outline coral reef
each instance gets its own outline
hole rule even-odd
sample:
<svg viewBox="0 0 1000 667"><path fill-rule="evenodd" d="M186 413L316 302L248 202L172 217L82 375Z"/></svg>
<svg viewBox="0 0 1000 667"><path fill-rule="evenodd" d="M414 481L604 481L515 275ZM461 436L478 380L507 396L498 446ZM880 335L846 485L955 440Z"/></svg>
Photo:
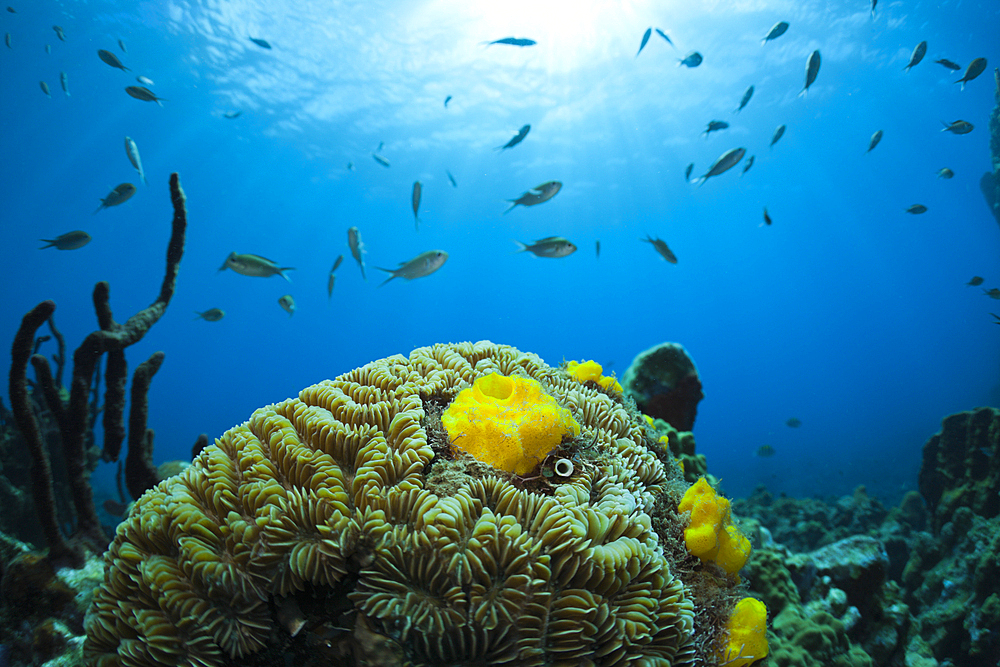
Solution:
<svg viewBox="0 0 1000 667"><path fill-rule="evenodd" d="M698 404L704 396L697 369L683 346L675 343L664 343L648 349L636 356L627 370L622 381L624 392L634 400L642 412L656 419L662 419L679 431L692 431L695 422Z"/></svg>
<svg viewBox="0 0 1000 667"><path fill-rule="evenodd" d="M749 517L743 524L756 547L743 574L775 615L771 628L771 663L779 665L869 665L885 667L974 667L1000 663L1000 514L996 505L1000 459L1000 411L986 407L945 417L941 431L925 443L920 478L921 493L907 492L899 506L888 511L859 487L853 495L834 500L775 498L760 488L749 499L733 502L733 511Z"/></svg>
<svg viewBox="0 0 1000 667"><path fill-rule="evenodd" d="M262 408L202 451L187 471L160 483L136 502L105 556L105 577L87 619L86 659L90 665L344 665L687 665L713 663L729 644L727 624L741 593L734 577L686 552L683 534L687 517L677 509L686 487L678 467L628 402L543 363L539 357L485 341L427 347L384 359L305 389L295 398ZM579 423L580 435L568 434L526 477L498 469L452 447L440 418L461 391L493 373L536 381ZM736 624L758 627L759 609Z"/></svg>
<svg viewBox="0 0 1000 667"><path fill-rule="evenodd" d="M991 171L985 172L980 180L980 187L992 214L1000 225L1000 68L994 68L995 84L995 99L996 103L991 112L988 125L989 137L989 145L992 167Z"/></svg>
<svg viewBox="0 0 1000 667"><path fill-rule="evenodd" d="M704 477L714 486L718 483L713 476L708 473L707 461L705 455L696 453L696 445L694 435L689 432L681 432L662 419L655 419L645 416L647 422L655 431L659 437L660 442L680 464L686 481L692 483L696 482L699 478Z"/></svg>
<svg viewBox="0 0 1000 667"><path fill-rule="evenodd" d="M109 285L102 281L95 286L93 299L100 329L88 335L74 353L72 380L67 402L60 380L65 359L65 345L51 319L56 303L45 300L25 315L12 345L12 362L9 378L12 417L31 457L31 486L36 514L52 559L82 564L80 545L100 552L108 542L97 515L89 479L95 461L89 455L88 436L91 432L95 409L88 399L101 355L108 354L105 382L104 427L105 437L104 458L116 461L124 431L124 386L127 369L123 350L140 340L165 311L173 295L179 263L183 253L186 228L185 197L176 173L170 177L170 192L174 212L171 237L168 244L166 270L159 295L153 303L123 324L115 322L109 304ZM28 388L26 370L29 359L37 374L37 386L48 410L48 418L57 425L76 525L72 545L63 537L53 486L50 456ZM37 354L36 332L47 321L59 343L57 374L53 376L47 357ZM145 433L145 392L148 382L140 379L141 391L133 393L133 431L138 429ZM154 358L162 359L162 353L155 353Z"/></svg>

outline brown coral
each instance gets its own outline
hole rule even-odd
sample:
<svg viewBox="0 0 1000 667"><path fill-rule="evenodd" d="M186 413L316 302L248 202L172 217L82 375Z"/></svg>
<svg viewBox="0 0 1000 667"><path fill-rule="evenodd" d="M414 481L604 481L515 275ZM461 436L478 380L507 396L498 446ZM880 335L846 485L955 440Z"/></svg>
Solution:
<svg viewBox="0 0 1000 667"><path fill-rule="evenodd" d="M678 576L676 501L683 482L646 449L650 441L639 417L619 401L513 348L482 342L432 346L384 359L305 389L295 398L257 410L247 423L229 430L183 473L162 482L138 500L106 555L106 574L88 618L85 653L91 665L200 665L251 664L255 656L322 645L352 665L384 636L397 664L624 665L692 665L707 638L694 636L695 597ZM589 457L570 478L527 489L522 478L497 471L482 476L482 463L452 458L435 415L464 387L490 372L533 377L572 412L584 431L558 455ZM354 616L333 630L322 618L304 618L307 631L295 639L280 626L276 609L295 596L308 608ZM354 640L328 639L355 626Z"/></svg>

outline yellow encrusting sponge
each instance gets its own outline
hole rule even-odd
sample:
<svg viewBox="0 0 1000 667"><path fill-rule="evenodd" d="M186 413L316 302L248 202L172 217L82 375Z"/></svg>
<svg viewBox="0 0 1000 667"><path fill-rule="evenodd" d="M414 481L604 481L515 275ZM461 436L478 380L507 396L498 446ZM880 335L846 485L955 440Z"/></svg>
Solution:
<svg viewBox="0 0 1000 667"><path fill-rule="evenodd" d="M570 361L566 364L565 370L569 373L571 377L582 383L589 381L593 381L606 390L612 390L622 393L622 387L614 377L602 375L603 370L602 366L595 361L591 360L582 362Z"/></svg>
<svg viewBox="0 0 1000 667"><path fill-rule="evenodd" d="M564 436L577 437L580 433L580 427L568 409L562 408L551 395L547 394L539 382L530 378L506 376L494 373L475 380L472 387L461 391L442 415L441 420L451 442L453 451L463 451L480 461L517 475L526 475L560 444Z"/></svg>
<svg viewBox="0 0 1000 667"><path fill-rule="evenodd" d="M729 667L743 667L768 656L767 627L766 629L767 611L766 606L759 600L748 597L740 600L735 607L726 625L726 643L718 657L720 664Z"/></svg>
<svg viewBox="0 0 1000 667"><path fill-rule="evenodd" d="M729 500L718 495L703 477L688 489L678 507L680 512L690 512L689 526L684 530L686 546L689 552L705 562L714 562L731 575L737 575L745 564L750 554L751 548L750 542L731 521Z"/></svg>

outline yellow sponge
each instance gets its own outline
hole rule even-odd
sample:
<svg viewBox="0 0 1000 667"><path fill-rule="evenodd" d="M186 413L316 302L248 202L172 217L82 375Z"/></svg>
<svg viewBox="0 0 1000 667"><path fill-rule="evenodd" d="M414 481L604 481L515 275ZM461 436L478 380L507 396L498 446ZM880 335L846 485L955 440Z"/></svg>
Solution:
<svg viewBox="0 0 1000 667"><path fill-rule="evenodd" d="M606 390L613 390L618 392L622 392L622 387L614 377L602 376L603 367L595 361L590 360L582 362L569 361L565 369L573 378L582 383L589 381L593 381Z"/></svg>
<svg viewBox="0 0 1000 667"><path fill-rule="evenodd" d="M718 655L718 663L730 667L744 667L769 655L766 631L767 608L762 601L747 597L737 603L726 625L726 644Z"/></svg>
<svg viewBox="0 0 1000 667"><path fill-rule="evenodd" d="M552 396L546 393L539 382L529 378L504 376L494 373L475 380L472 387L461 391L442 415L441 419L452 445L453 451L463 451L488 465L519 475L526 475L560 444L564 436L577 437L580 433L580 427L567 409L561 407Z"/></svg>
<svg viewBox="0 0 1000 667"><path fill-rule="evenodd" d="M750 542L731 521L729 500L718 495L703 477L688 489L679 505L679 512L690 512L690 524L685 530L685 540L688 551L706 562L714 562L731 575L737 575L748 559L751 549Z"/></svg>

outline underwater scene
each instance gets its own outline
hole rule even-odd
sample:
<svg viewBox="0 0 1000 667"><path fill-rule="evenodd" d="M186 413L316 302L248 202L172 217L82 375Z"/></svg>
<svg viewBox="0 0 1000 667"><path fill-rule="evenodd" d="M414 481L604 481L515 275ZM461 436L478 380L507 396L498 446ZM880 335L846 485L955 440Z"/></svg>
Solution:
<svg viewBox="0 0 1000 667"><path fill-rule="evenodd" d="M992 1L780 0L633 1L281 0L20 1L0 8L0 173L3 286L0 416L0 667L526 666L593 667L988 667L1000 663L1000 6Z"/></svg>

